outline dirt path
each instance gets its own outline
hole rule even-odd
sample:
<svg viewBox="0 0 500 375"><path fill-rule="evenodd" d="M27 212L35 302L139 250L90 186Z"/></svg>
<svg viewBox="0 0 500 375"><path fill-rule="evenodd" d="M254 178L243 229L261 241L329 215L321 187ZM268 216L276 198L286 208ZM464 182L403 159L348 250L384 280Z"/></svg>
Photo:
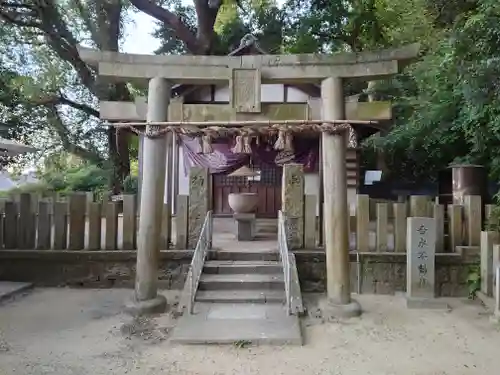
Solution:
<svg viewBox="0 0 500 375"><path fill-rule="evenodd" d="M500 370L500 330L490 323L482 308L475 303L455 301L453 312L407 310L401 297L375 296L360 296L359 300L366 311L362 318L341 322L322 322L321 317L313 317L317 311L310 305L311 317L304 319L305 347L293 347L175 346L168 342L169 333L176 321L167 314L154 319L132 320L121 313L121 304L132 292L128 290L96 290L40 289L27 296L0 307L0 374L61 375L116 374L151 375L155 374L184 375L202 374L207 375L231 374L296 375L370 374L381 375L495 374Z"/></svg>

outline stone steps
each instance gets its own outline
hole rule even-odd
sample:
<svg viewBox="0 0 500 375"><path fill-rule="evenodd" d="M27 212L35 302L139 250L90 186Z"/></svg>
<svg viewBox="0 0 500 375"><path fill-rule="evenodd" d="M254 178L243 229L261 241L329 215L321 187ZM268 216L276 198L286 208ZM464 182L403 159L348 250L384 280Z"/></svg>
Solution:
<svg viewBox="0 0 500 375"><path fill-rule="evenodd" d="M206 261L203 272L207 274L279 274L282 269L280 263L276 261Z"/></svg>
<svg viewBox="0 0 500 375"><path fill-rule="evenodd" d="M278 252L256 252L220 251L215 253L210 253L208 259L205 263L195 296L195 301L192 315L185 312L172 333L171 342L183 344L258 344L281 345L287 344L302 345L302 339L298 315L288 315L285 309L286 297L282 266L278 261Z"/></svg>
<svg viewBox="0 0 500 375"><path fill-rule="evenodd" d="M283 274L202 274L199 283L199 290L284 290Z"/></svg>
<svg viewBox="0 0 500 375"><path fill-rule="evenodd" d="M208 291L198 291L195 298L196 302L230 303L248 303L252 304L269 303L285 303L285 294L284 290L266 290L262 291L258 290L210 290Z"/></svg>

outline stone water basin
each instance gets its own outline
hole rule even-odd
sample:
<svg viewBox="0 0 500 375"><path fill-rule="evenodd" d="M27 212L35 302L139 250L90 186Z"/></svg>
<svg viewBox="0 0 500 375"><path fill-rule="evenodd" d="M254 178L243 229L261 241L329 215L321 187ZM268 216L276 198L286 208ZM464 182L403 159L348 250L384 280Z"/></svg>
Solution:
<svg viewBox="0 0 500 375"><path fill-rule="evenodd" d="M258 202L258 197L257 193L232 193L228 195L228 203L231 209L236 213L250 213L254 212L257 206Z"/></svg>

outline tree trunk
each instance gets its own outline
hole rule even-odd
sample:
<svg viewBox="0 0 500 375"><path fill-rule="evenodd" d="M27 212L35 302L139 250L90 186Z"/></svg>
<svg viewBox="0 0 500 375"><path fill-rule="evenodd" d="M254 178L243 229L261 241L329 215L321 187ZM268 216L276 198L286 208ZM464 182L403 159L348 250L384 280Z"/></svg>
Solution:
<svg viewBox="0 0 500 375"><path fill-rule="evenodd" d="M189 27L188 28L181 18L167 9L149 0L129 0L136 8L170 27L173 31L178 39L183 42L187 50L191 53L197 55L207 55L211 54L216 36L214 30L214 26L218 12L222 4L222 0L193 0L197 16L197 30L194 34Z"/></svg>
<svg viewBox="0 0 500 375"><path fill-rule="evenodd" d="M113 173L110 182L110 189L113 194L119 194L122 190L123 181L130 173L129 141L130 133L125 131L121 131L117 132L115 128L111 127L107 130L108 140L108 144L109 160L111 161L113 168Z"/></svg>

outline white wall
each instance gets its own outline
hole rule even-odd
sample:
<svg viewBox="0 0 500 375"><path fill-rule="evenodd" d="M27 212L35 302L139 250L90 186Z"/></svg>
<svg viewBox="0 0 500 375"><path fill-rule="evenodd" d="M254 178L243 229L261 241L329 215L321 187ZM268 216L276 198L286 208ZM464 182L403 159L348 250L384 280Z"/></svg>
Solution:
<svg viewBox="0 0 500 375"><path fill-rule="evenodd" d="M179 169L178 173L179 177L178 182L178 195L189 195L189 176L185 173L184 162L184 156L181 148L179 147L178 151L179 165ZM177 172L172 170L172 176L166 175L165 185L164 202L165 204L167 201L167 187L170 182L172 185L172 194L174 191L173 187L174 181L173 175ZM173 197L174 201L177 197Z"/></svg>
<svg viewBox="0 0 500 375"><path fill-rule="evenodd" d="M179 148L179 194L182 195L188 195L189 193L189 178L188 173L185 172L184 163L184 156L181 148Z"/></svg>
<svg viewBox="0 0 500 375"><path fill-rule="evenodd" d="M286 87L282 84L263 84L261 87L261 102L266 103L278 103L285 102L285 88L287 98L286 102L301 103L308 102L309 96L300 90L293 87ZM191 95L192 98L198 101L205 102L211 102L212 95L210 87L203 87ZM230 91L228 86L220 86L216 88L214 96L214 101L219 102L229 102L230 96Z"/></svg>

